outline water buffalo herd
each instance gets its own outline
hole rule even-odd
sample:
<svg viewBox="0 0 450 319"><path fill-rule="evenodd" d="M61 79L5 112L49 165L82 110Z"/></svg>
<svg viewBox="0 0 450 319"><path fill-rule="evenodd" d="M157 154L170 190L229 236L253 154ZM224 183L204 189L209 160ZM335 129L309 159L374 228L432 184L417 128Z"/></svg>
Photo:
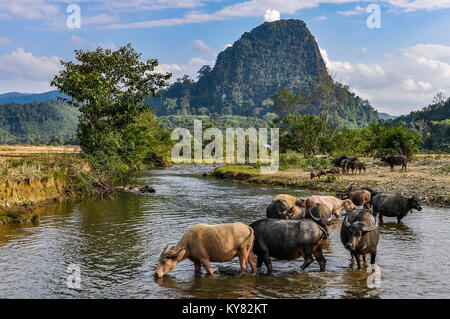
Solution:
<svg viewBox="0 0 450 319"><path fill-rule="evenodd" d="M196 272L200 272L202 265L209 274L213 276L212 262L225 262L239 256L241 273L246 271L249 263L253 273L265 263L268 273L272 273L273 269L271 258L282 260L294 260L300 257L304 257L303 270L315 260L319 263L320 271L325 271L326 261L322 251L323 241L330 240L328 228L334 215L337 220L342 220L340 231L340 238L343 245L350 253L352 262L356 261L357 267L361 268L361 259L367 264L366 255L370 254L370 264L375 263L379 238L379 224L383 224L383 216L396 217L398 224L413 209L422 210L417 197L408 198L400 194L383 194L366 187L350 188L334 196L312 195L304 200L284 193L273 197L266 210L266 218L258 220L248 225L240 222L214 225L199 224L190 228L175 246L166 251L167 247L163 250L155 273L155 277L161 277L174 269L178 262L187 258L194 262ZM343 211L347 212L341 217ZM379 221L375 221L378 215Z"/></svg>
<svg viewBox="0 0 450 319"><path fill-rule="evenodd" d="M406 197L401 194L383 194L366 187L357 187L348 189L333 196L313 195L303 199L286 194L280 194L272 198L266 210L266 218L258 220L248 225L240 222L214 225L199 224L190 228L175 246L166 251L167 246L160 256L155 276L160 278L174 269L178 262L187 258L194 262L196 272L200 272L202 265L209 274L214 275L210 262L225 262L239 256L241 273L246 271L249 263L253 273L264 263L269 274L273 271L271 258L282 260L294 260L300 257L304 257L303 270L315 260L319 263L320 271L325 271L326 261L322 251L323 241L331 240L329 234L329 226L333 217L341 221L340 238L343 245L350 253L352 262L356 261L357 267L361 268L361 259L367 264L366 256L370 253L370 263L375 264L379 234L379 224L383 224L383 216L396 217L398 224L413 209L422 210L419 200L416 196ZM343 156L336 159L334 172L341 170L348 173L348 170L365 170L364 165L354 158ZM381 159L392 165L402 165L406 170L406 156L391 156ZM315 171L311 173L311 178L325 174L329 171Z"/></svg>

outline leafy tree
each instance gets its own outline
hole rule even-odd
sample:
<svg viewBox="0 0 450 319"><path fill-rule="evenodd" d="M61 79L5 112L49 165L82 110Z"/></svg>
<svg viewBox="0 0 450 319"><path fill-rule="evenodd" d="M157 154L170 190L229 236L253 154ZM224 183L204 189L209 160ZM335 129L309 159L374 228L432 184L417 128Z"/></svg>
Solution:
<svg viewBox="0 0 450 319"><path fill-rule="evenodd" d="M63 70L51 80L51 85L57 87L61 93L65 94L70 97L62 99L77 107L80 112L78 127L78 136L83 152L87 154L96 168L103 171L121 172L140 167L145 156L151 149L150 136L156 137L160 134L159 127L154 126L147 128L140 124L143 117L147 122L153 115L149 107L142 102L150 95L157 96L160 88L167 86L171 73L162 74L154 71L159 62L155 59L150 59L145 62L141 61L141 55L128 44L115 51L99 48L93 51L75 50L75 57L78 63L60 60ZM146 141L139 141L145 137Z"/></svg>
<svg viewBox="0 0 450 319"><path fill-rule="evenodd" d="M307 98L300 96L300 90L298 89L296 94L293 94L291 90L286 87L284 87L276 93L272 98L275 104L273 108L278 115L278 116L283 117L285 121L289 121L289 118L298 113L308 102Z"/></svg>
<svg viewBox="0 0 450 319"><path fill-rule="evenodd" d="M380 143L378 151L378 156L389 155L407 155L405 156L410 157L419 152L419 146L422 142L422 138L418 132L414 130L409 129L402 126L398 126L383 130L380 136Z"/></svg>
<svg viewBox="0 0 450 319"><path fill-rule="evenodd" d="M333 80L329 74L326 72L320 75L318 82L315 88L315 93L319 100L319 108L320 112L324 114L326 123L327 121L328 123L329 115L334 109L336 105L336 99L335 101L336 91L336 86Z"/></svg>
<svg viewBox="0 0 450 319"><path fill-rule="evenodd" d="M62 141L60 137L56 135L51 135L48 145L56 146L58 145L62 145Z"/></svg>
<svg viewBox="0 0 450 319"><path fill-rule="evenodd" d="M295 114L290 117L290 123L289 127L280 128L280 148L282 152L293 151L305 154L315 154L328 153L333 151L334 146L333 142L334 138L334 127L330 124L325 122L325 118L306 114L305 115Z"/></svg>

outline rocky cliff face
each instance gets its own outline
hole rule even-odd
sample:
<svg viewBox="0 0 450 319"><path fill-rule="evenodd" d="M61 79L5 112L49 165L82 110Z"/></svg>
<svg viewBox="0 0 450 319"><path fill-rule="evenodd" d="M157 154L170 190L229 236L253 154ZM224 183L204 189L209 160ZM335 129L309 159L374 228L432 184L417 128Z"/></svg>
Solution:
<svg viewBox="0 0 450 319"><path fill-rule="evenodd" d="M320 75L327 71L314 37L307 28L304 22L299 20L280 20L275 22L265 23L246 33L230 47L219 54L214 68L204 81L212 82L213 95L215 103L233 107L239 105L245 107L247 103L251 106L250 99L256 105L261 104L264 99L269 98L285 85L291 88L301 88L307 91L313 86L312 82ZM246 110L241 108L241 112Z"/></svg>

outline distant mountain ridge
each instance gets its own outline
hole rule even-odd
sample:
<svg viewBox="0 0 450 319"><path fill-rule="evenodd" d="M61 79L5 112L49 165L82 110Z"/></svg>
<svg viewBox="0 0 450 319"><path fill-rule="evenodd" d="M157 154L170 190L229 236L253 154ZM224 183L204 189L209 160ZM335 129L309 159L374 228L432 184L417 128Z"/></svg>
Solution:
<svg viewBox="0 0 450 319"><path fill-rule="evenodd" d="M49 143L53 135L58 136L62 142L67 142L73 139L76 133L79 113L76 108L65 103L56 101L46 101L42 102L22 103L6 103L0 104L0 144L23 143L29 144L38 143Z"/></svg>
<svg viewBox="0 0 450 319"><path fill-rule="evenodd" d="M58 98L63 96L56 90L46 92L42 93L29 93L11 92L0 94L0 104L9 103L26 103L37 102L52 101L56 101Z"/></svg>
<svg viewBox="0 0 450 319"><path fill-rule="evenodd" d="M394 116L387 113L382 112L378 112L378 116L383 120L387 120L394 119L398 118L398 116Z"/></svg>

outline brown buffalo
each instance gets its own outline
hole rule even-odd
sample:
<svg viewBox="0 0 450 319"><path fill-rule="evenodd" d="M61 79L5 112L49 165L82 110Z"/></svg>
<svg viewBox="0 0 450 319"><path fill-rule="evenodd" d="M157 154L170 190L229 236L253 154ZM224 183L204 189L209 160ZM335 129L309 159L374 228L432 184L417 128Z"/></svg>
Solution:
<svg viewBox="0 0 450 319"><path fill-rule="evenodd" d="M357 206L361 206L370 203L371 198L371 194L368 190L364 189L359 189L357 188L352 190L345 194L345 199L350 199ZM338 195L340 194L336 194L339 199Z"/></svg>
<svg viewBox="0 0 450 319"><path fill-rule="evenodd" d="M316 177L317 177L319 181L320 180L320 176L325 175L326 175L326 172L323 170L313 170L315 171L311 171L310 175L310 179L312 180Z"/></svg>
<svg viewBox="0 0 450 319"><path fill-rule="evenodd" d="M340 174L342 173L342 169L338 167L334 167L325 172L328 174Z"/></svg>
<svg viewBox="0 0 450 319"><path fill-rule="evenodd" d="M267 218L290 219L295 219L304 218L304 212L301 207L304 207L304 200L287 194L279 194L274 197L268 207L266 211Z"/></svg>
<svg viewBox="0 0 450 319"><path fill-rule="evenodd" d="M348 168L352 170L352 174L354 174L356 169L357 172L358 170L360 175L362 170L366 171L366 169L363 163L358 161L354 162L353 162L349 163Z"/></svg>
<svg viewBox="0 0 450 319"><path fill-rule="evenodd" d="M341 200L333 196L327 196L313 195L306 199L305 206L306 211L308 211L309 207L314 205L320 203L324 205L331 210L332 214L336 216L336 218L340 218L340 212L345 209L352 210L357 208L350 199Z"/></svg>
<svg viewBox="0 0 450 319"><path fill-rule="evenodd" d="M247 271L247 263L249 263L254 273L256 270L256 261L251 251L254 240L254 232L252 228L240 222L232 223L214 225L200 224L196 225L190 228L176 245L167 251L163 251L160 257L158 266L155 272L155 277L161 277L173 270L177 263L187 258L191 260L195 263L195 271L200 273L202 264L210 276L214 274L210 262L226 262L239 255L241 273Z"/></svg>

